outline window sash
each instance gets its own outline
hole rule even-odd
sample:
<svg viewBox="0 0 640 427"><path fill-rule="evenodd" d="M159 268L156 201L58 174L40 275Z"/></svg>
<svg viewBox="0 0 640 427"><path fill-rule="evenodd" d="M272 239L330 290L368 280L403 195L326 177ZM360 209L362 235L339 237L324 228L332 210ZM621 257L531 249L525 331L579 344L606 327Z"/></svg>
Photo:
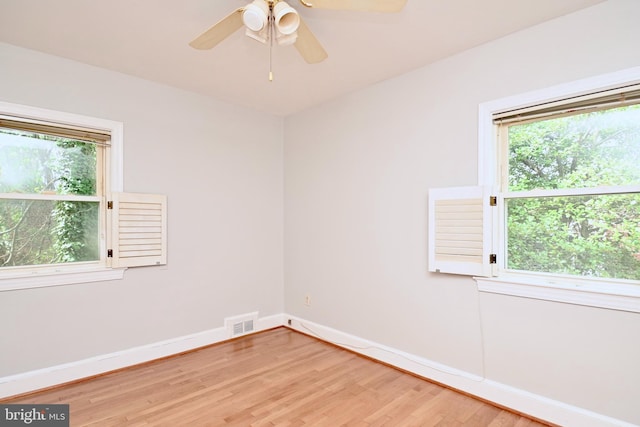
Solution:
<svg viewBox="0 0 640 427"><path fill-rule="evenodd" d="M65 200L76 201L98 201L111 190L107 185L110 181L110 166L109 161L111 148L110 144L111 140L110 131L102 131L73 125L53 124L52 122L36 121L30 119L8 120L6 115L0 115L0 128L38 133L81 141L97 145L96 154L95 187L97 193L93 196L85 196L66 194L32 193L0 193L0 198L7 199Z"/></svg>
<svg viewBox="0 0 640 427"><path fill-rule="evenodd" d="M535 190L511 192L503 192L503 198L506 199L523 198L546 197L557 197L570 196L593 195L622 194L640 193L640 185L632 185L628 186L610 186L579 188L553 189L549 190L543 190L539 189Z"/></svg>
<svg viewBox="0 0 640 427"><path fill-rule="evenodd" d="M0 199L23 200L43 200L66 201L96 202L102 201L103 197L100 195L93 196L85 195L78 195L66 194L62 195L52 194L40 194L18 193L0 193Z"/></svg>
<svg viewBox="0 0 640 427"><path fill-rule="evenodd" d="M509 159L510 153L509 126L517 123L519 125L529 122L543 121L547 119L558 118L571 115L584 114L587 110L575 110L568 113L564 112L554 113L536 118L532 117L518 121L505 122L494 120L495 135L498 150L497 157L498 168L497 168L499 188L502 195L505 199L510 198L518 198L560 196L585 195L612 194L618 194L640 192L640 185L601 186L595 187L579 187L555 189L540 189L516 191L509 191ZM640 104L640 98L639 99L625 105ZM619 104L607 108L614 108L624 106Z"/></svg>

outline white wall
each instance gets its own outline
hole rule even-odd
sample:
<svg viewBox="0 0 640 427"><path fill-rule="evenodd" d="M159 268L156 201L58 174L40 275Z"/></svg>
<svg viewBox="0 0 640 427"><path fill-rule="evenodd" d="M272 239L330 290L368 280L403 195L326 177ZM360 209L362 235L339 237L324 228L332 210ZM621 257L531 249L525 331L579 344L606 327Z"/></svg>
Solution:
<svg viewBox="0 0 640 427"><path fill-rule="evenodd" d="M168 266L129 269L122 280L0 293L0 377L78 360L221 327L224 317L259 311L261 317L283 312L282 204L283 200L282 119L229 105L196 95L127 76L0 43L0 100L124 122L124 191L168 194Z"/></svg>
<svg viewBox="0 0 640 427"><path fill-rule="evenodd" d="M633 0L613 0L518 33L285 119L285 309L287 313L529 392L635 424L640 424L637 402L640 397L640 315L630 313L479 293L472 278L427 273L426 228L427 189L433 187L477 184L477 115L479 103L639 65L640 2ZM311 306L304 305L306 295L311 296Z"/></svg>

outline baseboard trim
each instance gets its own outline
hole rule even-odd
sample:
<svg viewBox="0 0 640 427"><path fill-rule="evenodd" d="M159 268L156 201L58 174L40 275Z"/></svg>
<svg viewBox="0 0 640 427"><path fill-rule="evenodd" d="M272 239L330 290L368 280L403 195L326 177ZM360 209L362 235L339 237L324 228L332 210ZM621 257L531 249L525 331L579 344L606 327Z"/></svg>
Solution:
<svg viewBox="0 0 640 427"><path fill-rule="evenodd" d="M217 328L166 340L81 360L0 378L0 399L20 395L95 376L189 351L199 348L229 340L231 338L226 327ZM259 318L256 326L255 333L284 325L283 313L270 316Z"/></svg>
<svg viewBox="0 0 640 427"><path fill-rule="evenodd" d="M298 317L285 315L286 325L290 328L370 358L395 367L462 392L513 410L540 420L563 426L600 427L637 427L627 422L555 400L491 380L414 355L321 325Z"/></svg>

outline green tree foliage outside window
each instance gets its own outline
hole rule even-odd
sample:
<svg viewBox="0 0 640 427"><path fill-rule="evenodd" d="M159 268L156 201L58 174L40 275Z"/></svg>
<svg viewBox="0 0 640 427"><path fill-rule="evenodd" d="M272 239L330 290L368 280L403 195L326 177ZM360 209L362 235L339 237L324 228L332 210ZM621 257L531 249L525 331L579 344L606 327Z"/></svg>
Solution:
<svg viewBox="0 0 640 427"><path fill-rule="evenodd" d="M640 280L640 193L635 192L640 184L640 104L507 126L508 128L508 191L513 197L506 196L507 222L507 258L506 265L508 269L595 277ZM560 194L567 189L584 189L584 194ZM535 191L539 193L531 197L517 197L518 193ZM624 190L636 185L636 190Z"/></svg>
<svg viewBox="0 0 640 427"><path fill-rule="evenodd" d="M41 134L2 129L0 133L0 229L0 267L27 266L98 260L100 256L99 235L99 205L97 184L97 146L90 143ZM74 196L93 196L93 200L74 200Z"/></svg>

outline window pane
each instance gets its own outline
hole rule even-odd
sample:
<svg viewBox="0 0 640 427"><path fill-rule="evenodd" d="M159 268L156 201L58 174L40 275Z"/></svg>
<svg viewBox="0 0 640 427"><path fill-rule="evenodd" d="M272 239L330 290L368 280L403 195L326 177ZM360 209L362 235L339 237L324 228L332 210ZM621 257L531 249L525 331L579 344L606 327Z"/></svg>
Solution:
<svg viewBox="0 0 640 427"><path fill-rule="evenodd" d="M0 199L0 267L23 266L99 260L99 202L80 202L58 201Z"/></svg>
<svg viewBox="0 0 640 427"><path fill-rule="evenodd" d="M640 194L624 194L616 195L506 199L508 236L506 265L508 269L578 275L583 276L640 280Z"/></svg>
<svg viewBox="0 0 640 427"><path fill-rule="evenodd" d="M96 146L89 143L41 134L30 133L4 129L0 129L0 193L39 193L85 195L96 195Z"/></svg>
<svg viewBox="0 0 640 427"><path fill-rule="evenodd" d="M640 184L640 105L630 106L568 116L509 126L508 134L509 142L509 191L520 191L538 189L559 189Z"/></svg>

